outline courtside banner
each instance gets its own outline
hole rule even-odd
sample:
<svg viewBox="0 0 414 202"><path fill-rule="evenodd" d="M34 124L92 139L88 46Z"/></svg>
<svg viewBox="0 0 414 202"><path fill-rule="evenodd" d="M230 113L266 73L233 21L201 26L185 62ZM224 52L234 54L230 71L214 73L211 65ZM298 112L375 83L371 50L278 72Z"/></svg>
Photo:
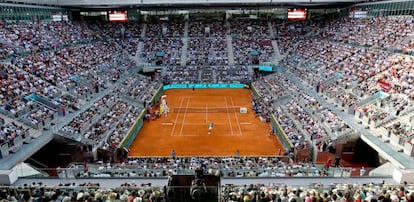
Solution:
<svg viewBox="0 0 414 202"><path fill-rule="evenodd" d="M244 88L247 86L244 84L171 84L169 85L165 85L163 86L163 90L174 89L183 89L188 88L190 89L194 87L195 88L201 89L208 88Z"/></svg>

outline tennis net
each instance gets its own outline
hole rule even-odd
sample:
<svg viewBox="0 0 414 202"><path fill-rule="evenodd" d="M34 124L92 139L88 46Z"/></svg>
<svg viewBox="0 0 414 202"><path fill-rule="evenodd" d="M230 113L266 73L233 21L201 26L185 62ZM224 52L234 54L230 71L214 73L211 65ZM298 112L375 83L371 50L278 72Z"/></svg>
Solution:
<svg viewBox="0 0 414 202"><path fill-rule="evenodd" d="M232 112L230 113L238 112L240 111L240 107L208 107L210 108L204 107L175 107L174 109L173 107L173 112L178 113L223 113Z"/></svg>

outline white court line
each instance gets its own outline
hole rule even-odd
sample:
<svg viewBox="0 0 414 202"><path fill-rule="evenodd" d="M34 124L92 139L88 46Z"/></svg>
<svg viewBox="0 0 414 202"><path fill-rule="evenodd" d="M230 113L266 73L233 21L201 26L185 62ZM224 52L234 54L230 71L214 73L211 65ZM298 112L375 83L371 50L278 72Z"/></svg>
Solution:
<svg viewBox="0 0 414 202"><path fill-rule="evenodd" d="M185 109L183 118L181 127L180 131L179 136L182 136L182 132L184 127L185 120L185 116L186 118L188 108L190 101L191 98L188 98L186 108Z"/></svg>
<svg viewBox="0 0 414 202"><path fill-rule="evenodd" d="M197 136L210 136L208 134L202 135L204 134L184 134L181 136L185 136L183 137L188 136L192 137ZM219 133L221 134L215 135L213 136L225 137L232 136L230 135L223 134Z"/></svg>
<svg viewBox="0 0 414 202"><path fill-rule="evenodd" d="M191 123L186 122L185 125L191 125L189 126L194 125L201 125L205 126L207 124L203 123L199 123L195 122ZM226 123L214 123L214 127L216 125L229 125Z"/></svg>
<svg viewBox="0 0 414 202"><path fill-rule="evenodd" d="M248 122L242 122L238 124L242 125L250 125L252 123Z"/></svg>
<svg viewBox="0 0 414 202"><path fill-rule="evenodd" d="M227 117L230 124L231 134L232 137L234 135L233 128L230 118L230 115L228 107L227 100L226 96L224 96L226 109L227 109Z"/></svg>
<svg viewBox="0 0 414 202"><path fill-rule="evenodd" d="M208 123L208 117L207 104L206 105L206 114L205 112L206 116L206 123Z"/></svg>
<svg viewBox="0 0 414 202"><path fill-rule="evenodd" d="M236 111L234 111L235 116L239 130L240 130L240 136L242 136L242 131L240 123L238 119L238 117ZM234 106L234 104L232 96L230 96L231 100L231 105Z"/></svg>
<svg viewBox="0 0 414 202"><path fill-rule="evenodd" d="M176 116L175 121L173 123L173 128L172 128L170 136L174 136L174 132L175 128L178 118L178 117L180 113L177 113ZM180 101L180 103L179 107L181 108L184 100L184 97L182 97Z"/></svg>
<svg viewBox="0 0 414 202"><path fill-rule="evenodd" d="M174 123L172 122L166 122L162 123L162 125L174 125Z"/></svg>

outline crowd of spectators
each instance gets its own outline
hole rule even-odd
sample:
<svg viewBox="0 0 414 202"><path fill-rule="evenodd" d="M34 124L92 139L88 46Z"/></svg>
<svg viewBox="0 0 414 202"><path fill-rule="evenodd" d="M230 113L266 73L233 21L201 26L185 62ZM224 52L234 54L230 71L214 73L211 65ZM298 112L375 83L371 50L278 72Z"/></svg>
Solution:
<svg viewBox="0 0 414 202"><path fill-rule="evenodd" d="M163 81L166 83L186 83L184 84L193 83L198 83L201 79L201 71L202 67L198 66L188 66L184 67L178 66L170 66L172 67L168 67L163 76Z"/></svg>
<svg viewBox="0 0 414 202"><path fill-rule="evenodd" d="M117 87L116 86L114 91L119 92L119 93L139 102L149 101L158 89L160 85L160 81L157 79L161 79L159 74L155 75L150 78L140 75L137 74L130 77L124 81Z"/></svg>
<svg viewBox="0 0 414 202"><path fill-rule="evenodd" d="M229 61L228 53L227 34L228 30L227 23L222 21L218 19L194 19L189 22L189 28L188 33L189 37L188 42L188 48L186 51L186 65L197 66L197 65L202 66L206 69L214 69L214 66L224 65L228 65ZM213 78L209 78L210 82Z"/></svg>
<svg viewBox="0 0 414 202"><path fill-rule="evenodd" d="M56 185L50 185L39 182L34 182L31 184L26 184L20 187L12 187L2 188L0 199L8 201L57 201L61 202L82 201L123 201L128 202L157 201L161 201L161 199L165 199L163 187L153 187L150 185L131 183L124 183L113 189L104 188L98 183L84 183L80 184L72 183L63 183Z"/></svg>
<svg viewBox="0 0 414 202"><path fill-rule="evenodd" d="M292 118L283 110L280 107L275 110L275 114L280 125L289 140L295 148L307 148L308 144L304 134L298 129L296 124L294 123Z"/></svg>
<svg viewBox="0 0 414 202"><path fill-rule="evenodd" d="M103 144L102 149L103 149L114 152L124 138L128 133L128 132L137 119L136 116L141 113L142 109L138 107L131 105L124 104L123 109L123 118L116 124L115 129L111 132L109 136Z"/></svg>
<svg viewBox="0 0 414 202"><path fill-rule="evenodd" d="M325 130L318 122L318 120L315 120L312 115L311 115L296 101L295 100L291 100L286 104L287 110L299 123L308 133L310 136L312 140L317 140L323 138L327 136L327 134Z"/></svg>
<svg viewBox="0 0 414 202"><path fill-rule="evenodd" d="M153 38L147 37L144 41L144 50L146 50L142 52L143 61L152 65L161 65L166 66L171 65L175 66L180 65L181 59L181 55L183 44L182 38Z"/></svg>
<svg viewBox="0 0 414 202"><path fill-rule="evenodd" d="M94 122L99 120L102 115L112 108L116 102L116 96L112 94L108 94L101 99L97 101L89 108L85 111L81 113L78 117L74 118L70 123L62 128L61 131L65 133L72 134L76 134L80 135L85 134L85 138L88 138L86 133L93 123Z"/></svg>
<svg viewBox="0 0 414 202"><path fill-rule="evenodd" d="M80 109L80 104L89 101L95 94L100 92L119 79L124 72L135 64L128 57L134 56L137 50L141 28L139 23L135 24L99 23L94 24L71 22L45 22L31 21L33 22L2 23L0 27L1 59L0 67L1 73L1 103L0 112L9 117L18 120L32 128L48 130L56 125L55 118ZM80 123L76 123L79 127L64 127L63 130L70 133L80 132ZM84 122L84 120L73 120L71 124L75 122ZM90 111L86 111L85 114L94 114Z"/></svg>
<svg viewBox="0 0 414 202"><path fill-rule="evenodd" d="M220 170L222 177L279 177L302 176L327 176L331 175L320 165L315 165L310 162L295 162L287 157L212 157L208 158L204 157L194 157L188 158L181 157L177 158L131 158L121 164L103 163L88 164L88 169L86 173L82 164L77 167L77 177L159 177L167 177L172 174L193 174L196 168L203 167L206 172L214 173Z"/></svg>
<svg viewBox="0 0 414 202"><path fill-rule="evenodd" d="M16 117L22 116L30 122L36 125L54 117L56 110L41 106L34 106L34 100L22 99L23 96L34 94L53 100L59 100L59 105L67 106L71 105L78 106L77 99L85 99L119 79L122 73L134 64L125 58L135 54L140 39L128 39L141 35L141 25L121 24L86 25L73 23L63 24L32 22L2 26L0 33L7 41L2 44L5 48L0 57L7 57L18 52L32 52L33 54L12 59L10 63L4 63L0 65L2 91L1 98L2 110L8 111ZM321 38L307 38L299 35L303 34L303 26L285 26L277 31L286 43L280 43L282 52L290 50L294 52L281 62L288 70L298 75L300 79L324 94L332 97L340 107L351 108L363 99L381 90L410 97L414 96L412 85L413 81L413 56L391 52L386 49L398 49L406 53L412 46L412 41L403 40L414 30L411 17L397 18L380 17L375 19L349 20L345 19L336 24L330 23L324 24L318 33ZM188 33L188 47L185 67L180 66L183 50L185 24L181 21L163 21L159 23L148 23L143 41L144 49L142 56L145 62L169 67L162 78L165 83L176 83L219 82L226 83L250 79L247 65L257 64L270 61L275 57L268 20L237 19L228 22L205 20L193 20L189 22ZM304 130L313 139L322 139L329 136L328 128L339 131L346 130L350 128L331 111L323 108L316 99L301 91L291 82L284 78L275 77L253 83L262 93L262 97L253 99L253 106L265 117L275 115L292 143L296 146L306 146ZM96 142L104 141L104 148L113 150L120 142L135 120L141 109L126 102L117 101L117 96L111 94L106 96L62 128L61 131L72 135L76 134ZM230 163L228 169L246 170L259 165L262 170L280 168L281 172L270 173L266 172L242 171L228 172L228 176L282 176L289 175L304 176L304 172L288 172L290 164L262 164L262 161L243 160L243 165ZM153 79L137 77L126 80L123 84L126 88L119 89L123 95L143 101L148 100L155 91L159 83ZM384 120L391 114L374 107L366 106L360 109L373 121ZM274 108L272 101L288 94L294 95L286 104L286 109ZM403 98L392 101L392 108L396 113L407 108L408 102ZM232 46L236 66L229 66L227 35L232 35ZM10 141L16 135L6 128L1 136L3 141ZM60 94L65 91L75 96L74 101ZM103 36L126 39L111 39L91 42ZM300 43L295 47L291 46L300 36ZM316 172L311 175L321 176L325 173ZM57 38L49 33L61 33ZM97 30L106 30L98 35ZM311 112L316 111L320 112L318 116ZM385 49L374 49L370 47L380 47ZM393 28L401 30L398 34ZM118 119L127 120L121 123ZM178 169L167 167L162 169ZM179 166L180 162L173 162ZM332 32L336 29L342 31ZM155 173L149 175L162 175Z"/></svg>
<svg viewBox="0 0 414 202"><path fill-rule="evenodd" d="M21 96L26 96L33 93L46 96L47 97L54 97L58 92L57 88L50 85L42 79L37 79L29 74L29 73L19 69L15 68L9 64L0 64L0 68L2 73L1 80L1 107L4 113L8 114L12 117L17 117L28 111L30 107L31 103L29 100L23 100Z"/></svg>
<svg viewBox="0 0 414 202"><path fill-rule="evenodd" d="M228 33L229 29L229 28L228 24L221 19L191 19L189 25L188 36L194 38L202 38L206 37L211 38L216 38L220 39L225 38Z"/></svg>
<svg viewBox="0 0 414 202"><path fill-rule="evenodd" d="M413 29L411 24L407 23L412 21L412 17L381 17L373 19L350 19L346 18L342 20L328 23L321 27L319 34L322 38L314 37L309 38L303 37L301 41L296 48L292 51L293 55L285 59L282 63L288 67L313 86L330 81L332 76L337 77L333 79L341 86L345 88L356 88L352 91L357 93L358 97L363 97L371 94L379 90L389 91L395 93L402 93L407 95L411 95L410 87L411 75L409 74L411 67L412 56L395 53L390 50L374 49L370 47L381 47L390 48L391 46L401 51L403 45L399 46L395 43L405 43L404 37L408 38ZM301 62L301 67L297 67L296 63L289 62L294 57ZM402 32L395 33L395 29L390 29L391 26L401 27ZM394 35L398 35L399 40L395 40ZM409 67L402 70L400 66ZM379 23L378 27L372 25ZM383 40L388 37L390 40ZM379 29L380 26L385 29ZM376 37L367 37L374 35ZM336 30L333 32L334 26Z"/></svg>
<svg viewBox="0 0 414 202"><path fill-rule="evenodd" d="M90 139L94 140L96 142L100 142L104 139L105 140L105 136L109 135L108 131L112 133L114 131L110 131L115 128L114 126L120 122L126 114L126 111L129 107L136 108L124 102L120 101L116 101L108 111L101 117L99 119L96 123L92 123L92 124L89 129L85 132L84 137ZM139 114L141 112L137 109L131 109L135 114Z"/></svg>
<svg viewBox="0 0 414 202"><path fill-rule="evenodd" d="M131 23L109 23L99 22L96 22L92 23L88 23L87 26L92 30L97 33L100 33L101 36L107 38L140 38L141 36L142 24L140 23L135 22Z"/></svg>
<svg viewBox="0 0 414 202"><path fill-rule="evenodd" d="M313 140L318 145L322 143L323 141L343 135L347 135L352 132L351 128L341 119L331 111L322 106L318 100L307 93L301 90L292 82L280 73L273 74L275 75L265 77L260 80L253 82L253 84L258 91L262 100L266 100L266 105L264 105L259 109L267 108L267 111L274 115L278 121L287 137L294 147L302 149L308 147L309 140Z"/></svg>
<svg viewBox="0 0 414 202"><path fill-rule="evenodd" d="M327 128L331 129L331 131L336 131L341 132L349 130L350 128L347 124L334 113L328 109L322 109L324 110L320 111L320 118L322 122L322 123L326 124Z"/></svg>
<svg viewBox="0 0 414 202"><path fill-rule="evenodd" d="M170 65L175 66L180 65L181 61L181 57L183 45L183 39L182 39L184 31L184 25L183 21L178 20L166 20L159 22L153 22L147 23L147 27L145 32L144 45L144 51L142 53L143 62L153 65L157 65L168 66Z"/></svg>
<svg viewBox="0 0 414 202"><path fill-rule="evenodd" d="M2 123L0 127L0 145L7 143L9 147L13 146L13 141L16 137L21 136L26 134L23 133L27 133L27 129L26 129L21 126L20 126L13 122L6 124L4 124L4 120L1 120Z"/></svg>
<svg viewBox="0 0 414 202"><path fill-rule="evenodd" d="M409 48L409 44L405 40L407 37L412 35L414 29L412 16L383 16L385 17L380 17L365 19L359 19L345 18L329 22L322 30L320 33L321 36L348 43L356 43L365 46L371 46L383 48L399 49L400 50L407 48Z"/></svg>
<svg viewBox="0 0 414 202"><path fill-rule="evenodd" d="M278 40L281 51L291 51L279 64L298 76L303 83L309 85L319 93L327 97L327 101L346 112L351 113L356 109L356 119L373 130L392 120L401 118L412 111L411 103L413 98L412 83L413 79L412 70L413 59L412 52L412 33L414 29L412 24L413 20L412 16L384 16L375 18L359 19L345 18L338 20L326 21L316 24L317 31L305 33L301 32L302 28L295 23L276 29L279 36L286 37L289 41ZM406 146L410 141L410 137L406 138L401 137L391 141L394 145ZM328 117L334 118L326 125L333 126L335 117L331 112L323 111L321 120L326 122ZM368 103L373 99L381 100L376 106ZM384 95L390 95L391 99L384 99ZM350 131L346 125L343 130ZM411 147L409 145L405 150L409 151ZM385 132L381 137L387 137Z"/></svg>
<svg viewBox="0 0 414 202"><path fill-rule="evenodd" d="M383 182L381 183L368 183L364 184L360 183L351 184L335 183L328 184L314 183L299 187L287 185L283 183L255 184L247 184L241 185L231 184L221 185L218 189L219 202L235 202L266 201L270 202L285 201L369 201L405 201L410 202L414 200L414 192L410 183L404 183L400 185L394 185ZM158 187L148 183L138 184L134 182L126 182L114 188L106 188L99 184L87 183L80 184L72 183L64 183L53 185L40 182L34 182L31 184L27 184L17 187L6 187L0 194L1 200L14 201L34 201L38 200L47 201L60 201L64 202L73 201L119 201L123 202L160 201L171 201L171 197L174 193L168 193L166 187Z"/></svg>
<svg viewBox="0 0 414 202"><path fill-rule="evenodd" d="M68 47L54 51L41 53L19 58L12 62L17 68L22 69L48 82L72 93L82 98L87 95L95 92L94 85L104 87L106 83L112 81L118 77L124 71L129 67L129 63L127 59L131 51L136 49L136 44L125 42L118 40L108 40L71 47ZM104 48L105 52L101 52Z"/></svg>
<svg viewBox="0 0 414 202"><path fill-rule="evenodd" d="M280 54L286 54L290 51L294 49L297 44L299 44L305 34L306 34L312 31L310 29L320 27L315 23L311 23L311 21L292 21L288 23L286 21L282 20L273 20L272 23L272 28L274 32L277 42Z"/></svg>
<svg viewBox="0 0 414 202"><path fill-rule="evenodd" d="M187 59L187 65L199 65L207 67L213 65L228 65L228 54L226 38L190 38L188 42Z"/></svg>
<svg viewBox="0 0 414 202"><path fill-rule="evenodd" d="M174 81L167 79L169 83L186 83L207 82L230 83L251 80L251 76L246 65L267 62L273 57L274 52L270 37L269 25L265 22L259 20L252 22L249 20L236 20L229 22L218 19L201 19L191 19L187 22L163 21L157 24L149 23L145 34L144 45L145 52L142 53L143 61L152 65L158 65L167 66L168 69L166 77L171 77L184 74L186 78L175 78L183 81ZM231 49L236 53L234 55L229 53L228 35L233 36ZM188 23L188 39L186 34L180 34L185 32L185 23ZM238 66L234 66L229 63L235 59Z"/></svg>
<svg viewBox="0 0 414 202"><path fill-rule="evenodd" d="M0 58L4 58L17 55L24 53L40 52L46 50L54 49L60 46L64 46L93 40L100 37L99 33L94 32L83 23L67 22L33 22L8 23L0 26L0 39L6 40L1 43L4 49L1 49Z"/></svg>
<svg viewBox="0 0 414 202"><path fill-rule="evenodd" d="M265 62L270 62L274 57L274 53L273 46L271 42L272 36L269 27L268 21L263 19L251 20L253 19L242 19L236 18L230 21L231 30L231 34L233 38L234 60L236 64L252 65L256 65L261 64Z"/></svg>
<svg viewBox="0 0 414 202"><path fill-rule="evenodd" d="M147 24L145 35L148 38L155 38L153 39L160 38L179 38L183 36L184 32L185 21L183 19L179 18L175 19L173 18L169 18L167 19L161 19L158 21L152 21L148 23Z"/></svg>
<svg viewBox="0 0 414 202"><path fill-rule="evenodd" d="M301 187L287 186L283 184L274 184L266 185L262 184L246 185L242 187L231 185L224 187L224 198L226 198L228 202L245 201L249 201L253 200L260 201L412 201L414 196L413 191L407 189L407 185L396 186L383 183L377 184L372 183L368 184L331 184L326 186L317 183L315 184L310 184L308 188Z"/></svg>
<svg viewBox="0 0 414 202"><path fill-rule="evenodd" d="M45 125L45 121L49 121L54 118L54 114L57 112L47 107L38 107L38 108L29 113L26 117L22 117L31 123L36 127L39 128L38 125L39 124Z"/></svg>

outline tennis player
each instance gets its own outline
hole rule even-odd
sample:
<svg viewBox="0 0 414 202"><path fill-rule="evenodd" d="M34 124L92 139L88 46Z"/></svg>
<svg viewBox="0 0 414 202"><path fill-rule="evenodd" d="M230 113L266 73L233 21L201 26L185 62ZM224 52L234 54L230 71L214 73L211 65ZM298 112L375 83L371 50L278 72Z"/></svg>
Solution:
<svg viewBox="0 0 414 202"><path fill-rule="evenodd" d="M169 110L169 108L166 104L164 107L164 116L167 117Z"/></svg>
<svg viewBox="0 0 414 202"><path fill-rule="evenodd" d="M208 131L208 135L211 135L211 131L212 131L214 125L213 122L210 122Z"/></svg>

